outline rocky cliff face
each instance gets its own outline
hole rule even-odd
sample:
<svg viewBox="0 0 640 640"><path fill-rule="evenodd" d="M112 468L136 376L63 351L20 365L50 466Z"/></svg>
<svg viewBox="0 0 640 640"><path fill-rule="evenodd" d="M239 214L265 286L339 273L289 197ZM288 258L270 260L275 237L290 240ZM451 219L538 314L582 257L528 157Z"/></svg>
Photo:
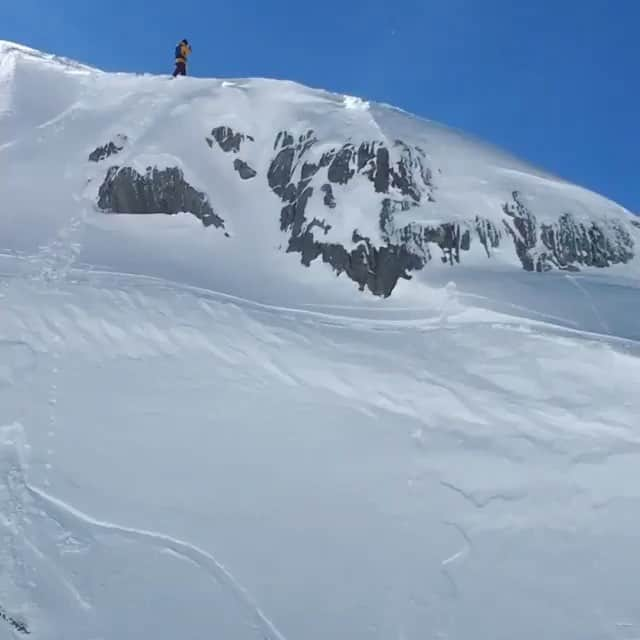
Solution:
<svg viewBox="0 0 640 640"><path fill-rule="evenodd" d="M185 179L182 171L177 168L160 169L149 167L145 174L141 174L131 167L112 166L108 171L98 195L98 207L106 212L125 214L156 214L161 213L170 215L182 212L189 212L202 221L203 225L224 228L224 220L215 213L209 202L208 196L192 187Z"/></svg>
<svg viewBox="0 0 640 640"><path fill-rule="evenodd" d="M489 260L497 250L512 250L524 270L543 272L555 269L576 271L583 267L603 268L633 260L636 245L627 225L622 222L586 222L569 210L550 222L546 214L542 223L527 202L527 193L512 191L492 218L479 216L470 210L466 219L458 214L455 220L435 223L406 222L413 210L422 212L418 218L424 220L431 204L437 201L441 169L431 166L427 150L399 139L390 144L381 140L348 140L330 147L312 129L299 134L286 130L275 133L271 158L266 166L253 167L247 145L256 146L255 137L226 126L216 126L205 139L212 152L232 155L232 166L241 182L259 180L280 202L279 212L273 211L273 222L286 237L286 251L299 254L303 266L320 259L339 274L345 274L363 290L389 297L400 279L410 279L412 272L425 268L434 259L453 266L464 262L466 253L480 247ZM207 195L191 187L178 167L159 170L150 166L143 176L129 166L111 166L99 191L98 207L107 212L140 214L190 212L208 226L224 228L224 220L215 213ZM330 232L337 222L344 228L343 209L353 207L351 186L366 190L371 196L364 214L375 222L376 233L363 233L357 226L350 230L348 241L336 241ZM125 145L112 143L98 147L89 158L97 162L119 153ZM238 207L243 205L241 191Z"/></svg>
<svg viewBox="0 0 640 640"><path fill-rule="evenodd" d="M340 201L333 187L347 185L353 181L364 181L376 194L387 195L392 193L403 202L420 203L423 198L432 199L431 172L425 164L425 153L419 148L397 141L392 152L385 144L377 141L347 142L321 154L318 160L308 159L318 141L314 131L308 131L296 139L289 131L281 131L276 138L274 148L276 154L269 168L267 178L270 189L281 199L280 228L289 235L288 251L300 253L302 264L307 265L319 258L333 267L338 274L345 273L363 289L367 288L376 295L389 296L400 278L410 278L409 272L422 267L424 263L402 243L385 242L381 247L378 238L365 237L355 228L351 236L353 247L348 247L323 239L332 228L332 219L340 214ZM307 207L313 196L321 198L327 212L325 218L309 217ZM371 215L382 215L374 211Z"/></svg>
<svg viewBox="0 0 640 640"><path fill-rule="evenodd" d="M542 272L557 268L578 271L580 266L589 266L603 268L616 264L629 262L634 256L634 242L630 234L621 224L614 222L602 224L578 222L572 213L568 212L560 216L554 224L538 223L534 214L524 205L518 192L514 192L512 202L504 204L504 212L507 218L504 223L506 231L512 240L525 270Z"/></svg>

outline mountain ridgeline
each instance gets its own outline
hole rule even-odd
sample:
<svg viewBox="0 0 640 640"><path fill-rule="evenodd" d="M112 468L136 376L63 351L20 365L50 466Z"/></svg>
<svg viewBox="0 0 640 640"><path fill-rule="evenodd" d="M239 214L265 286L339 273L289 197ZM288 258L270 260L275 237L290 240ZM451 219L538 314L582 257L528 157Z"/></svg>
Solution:
<svg viewBox="0 0 640 640"><path fill-rule="evenodd" d="M83 210L95 208L102 223L126 235L133 226L110 215L107 223L100 214L191 214L203 224L201 229L186 217L169 221L158 215L148 226L136 219L132 224L153 244L185 242L171 253L180 257L200 232L199 273L244 269L250 256L245 282L255 288L251 273L268 275L304 288L313 278L306 266L324 280L323 270L351 279L360 290L388 298L404 279L427 283L433 271L495 268L533 272L602 270L617 266L620 273L637 273L640 221L624 208L592 192L559 179L460 132L389 107L282 81L253 79L230 80L165 78L103 73L77 63L9 43L0 43L0 147L12 152L4 168L7 198L16 202L11 220L30 219L35 230L40 211L54 228L29 236L6 232L6 250L30 251L47 242L47 234L64 222L64 210L76 220L80 201ZM83 260L91 262L90 248L101 247L96 260L103 261L106 245L117 236L102 233L101 240L83 248ZM39 170L41 189L34 190L17 158L26 158L31 171ZM135 254L132 244L118 243L125 262ZM55 146L57 154L40 153L38 139ZM34 101L34 87L47 89L48 101ZM177 225L191 227L179 236L168 231ZM290 258L298 255L300 268Z"/></svg>

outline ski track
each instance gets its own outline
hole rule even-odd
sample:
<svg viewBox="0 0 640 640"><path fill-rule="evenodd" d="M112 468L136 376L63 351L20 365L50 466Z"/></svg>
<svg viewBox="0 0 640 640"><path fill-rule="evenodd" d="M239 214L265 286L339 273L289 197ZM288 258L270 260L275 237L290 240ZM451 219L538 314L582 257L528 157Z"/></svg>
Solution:
<svg viewBox="0 0 640 640"><path fill-rule="evenodd" d="M230 570L210 553L190 543L159 532L122 526L97 519L79 510L39 488L31 485L28 480L24 449L24 430L17 425L0 429L1 440L0 445L0 480L8 492L16 513L20 515L32 512L48 518L74 539L80 534L81 538L95 538L96 534L116 536L157 549L162 552L169 552L195 566L233 595L240 605L248 610L260 629L265 640L286 640L285 636L257 603L250 591L237 580ZM23 543L56 578L82 610L92 610L92 605L66 576L62 575L53 562L33 541L23 536ZM4 610L0 604L0 617L22 633L30 634L29 627ZM25 504L25 498L19 495L21 489L31 498L32 505ZM3 525L20 527L19 523L9 520ZM20 631L19 624L26 630Z"/></svg>
<svg viewBox="0 0 640 640"><path fill-rule="evenodd" d="M191 562L218 583L224 585L233 593L240 603L250 609L268 639L285 640L287 639L258 605L249 591L239 583L230 571L211 554L189 543L158 532L121 526L96 519L82 512L26 482L26 488L38 505L72 530L75 522L79 522L96 532L118 535L135 542L147 543L163 551L167 550L182 558Z"/></svg>

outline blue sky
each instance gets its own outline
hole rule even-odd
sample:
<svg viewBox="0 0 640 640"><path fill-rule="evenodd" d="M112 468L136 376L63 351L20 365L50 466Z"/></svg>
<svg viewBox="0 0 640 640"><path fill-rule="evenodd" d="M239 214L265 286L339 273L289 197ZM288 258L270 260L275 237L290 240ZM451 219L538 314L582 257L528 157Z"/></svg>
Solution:
<svg viewBox="0 0 640 640"><path fill-rule="evenodd" d="M607 195L636 212L640 212L640 115L640 0L319 0L315 2L300 0L159 0L97 3L86 0L21 0L0 5L0 39L9 39L80 60L110 70L170 72L175 41L187 36L195 47L190 71L193 75L226 77L253 76L288 78L310 85L391 103L418 114L469 131L566 178Z"/></svg>

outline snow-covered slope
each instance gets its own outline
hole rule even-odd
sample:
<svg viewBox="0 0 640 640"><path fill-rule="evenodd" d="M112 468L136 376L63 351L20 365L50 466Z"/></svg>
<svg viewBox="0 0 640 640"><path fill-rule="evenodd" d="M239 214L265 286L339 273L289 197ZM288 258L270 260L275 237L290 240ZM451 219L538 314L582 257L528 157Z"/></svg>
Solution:
<svg viewBox="0 0 640 640"><path fill-rule="evenodd" d="M7 44L2 45L1 187L0 200L9 211L10 225L3 224L4 246L24 253L47 241L52 231L83 214L90 229L79 260L114 268L139 261L139 243L149 239L160 260L157 266L145 256L136 267L147 274L197 268L199 283L237 293L263 288L266 277L277 282L277 289L305 289L317 280L297 264L313 265L324 286L335 271L378 295L390 296L400 280L417 274L420 282L429 281L439 266L503 267L536 271L608 268L622 265L625 273L637 272L638 223L628 211L601 197L540 172L496 150L440 126L389 108L292 84L266 80L218 81L106 74ZM142 214L190 212L192 217L124 220L94 214L98 211ZM228 282L235 277L242 279L237 288Z"/></svg>
<svg viewBox="0 0 640 640"><path fill-rule="evenodd" d="M17 45L0 44L0 637L57 640L218 638L537 639L635 638L640 632L635 542L640 530L640 403L636 391L640 371L637 220L621 207L461 134L390 108L270 79L222 81L108 74Z"/></svg>

